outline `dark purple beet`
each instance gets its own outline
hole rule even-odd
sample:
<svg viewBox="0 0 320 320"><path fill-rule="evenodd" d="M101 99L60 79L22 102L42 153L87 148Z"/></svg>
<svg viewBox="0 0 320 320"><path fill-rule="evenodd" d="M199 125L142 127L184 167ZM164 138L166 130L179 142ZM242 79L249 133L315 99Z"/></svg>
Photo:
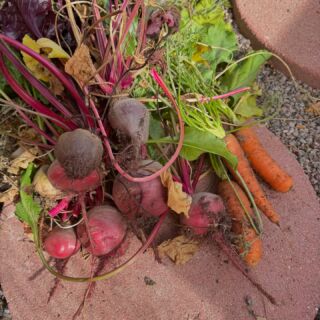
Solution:
<svg viewBox="0 0 320 320"><path fill-rule="evenodd" d="M150 115L149 110L142 103L135 99L131 98L126 98L115 101L111 106L108 115L108 120L111 127L119 133L131 139L132 143L138 147L142 145L147 141L149 133L149 129Z"/></svg>
<svg viewBox="0 0 320 320"><path fill-rule="evenodd" d="M101 141L98 137L87 130L81 129L77 129L73 131L64 133L59 138L55 147L55 155L61 165L64 169L68 177L74 179L80 179L85 177L91 173L95 169L99 167L102 160L103 148Z"/></svg>

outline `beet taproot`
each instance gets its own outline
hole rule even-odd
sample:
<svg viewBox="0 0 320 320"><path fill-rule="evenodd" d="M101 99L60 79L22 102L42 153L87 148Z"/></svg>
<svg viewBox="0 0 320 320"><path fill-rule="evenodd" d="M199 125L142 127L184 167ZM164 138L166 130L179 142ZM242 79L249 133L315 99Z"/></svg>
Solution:
<svg viewBox="0 0 320 320"><path fill-rule="evenodd" d="M108 119L110 126L120 134L130 138L132 144L138 148L146 142L148 138L149 132L150 115L149 111L144 104L135 99L131 98L124 98L116 101L112 104L108 113Z"/></svg>
<svg viewBox="0 0 320 320"><path fill-rule="evenodd" d="M127 227L124 219L116 208L108 205L94 207L87 213L88 221L88 231L84 222L77 226L77 234L82 246L88 250L92 255L99 256L106 255L118 247L122 242L126 234ZM92 247L88 233L89 232L92 242Z"/></svg>
<svg viewBox="0 0 320 320"><path fill-rule="evenodd" d="M80 247L80 243L77 239L76 235L73 229L63 229L59 227L55 227L52 231L50 231L45 239L44 244L44 248L47 253L52 257L59 259L64 259L68 258L74 254L78 251Z"/></svg>
<svg viewBox="0 0 320 320"><path fill-rule="evenodd" d="M168 208L167 203L167 191L162 184L160 177L158 177L150 181L141 183L128 181L127 179L120 175L118 175L115 180L113 185L112 194L115 203L119 210L130 218L132 218L138 215L155 216L159 216L165 212ZM144 160L139 162L140 166L133 175L141 177L149 175L159 170L161 166L158 162L154 162L149 160Z"/></svg>
<svg viewBox="0 0 320 320"><path fill-rule="evenodd" d="M84 129L77 129L73 131L63 133L58 140L54 150L55 156L65 171L67 177L74 179L81 179L89 175L93 170L98 168L102 160L103 152L103 148L101 140L95 135L89 131Z"/></svg>
<svg viewBox="0 0 320 320"><path fill-rule="evenodd" d="M189 217L182 215L180 219L181 224L189 227L195 234L200 235L204 235L209 231L210 227L214 227L220 220L219 213L223 212L225 208L222 199L217 195L212 193L206 192L195 193L192 197L192 203L189 212Z"/></svg>
<svg viewBox="0 0 320 320"><path fill-rule="evenodd" d="M99 170L95 169L91 172L85 177L80 179L73 179L67 176L65 170L56 159L50 166L47 172L48 179L54 187L60 190L69 192L76 193L84 192L92 190L99 186L101 183L101 174Z"/></svg>

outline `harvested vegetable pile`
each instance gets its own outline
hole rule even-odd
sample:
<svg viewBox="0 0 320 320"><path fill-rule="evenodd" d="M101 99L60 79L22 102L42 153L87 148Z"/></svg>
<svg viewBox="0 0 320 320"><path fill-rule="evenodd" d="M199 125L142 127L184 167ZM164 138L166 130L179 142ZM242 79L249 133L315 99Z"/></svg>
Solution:
<svg viewBox="0 0 320 320"><path fill-rule="evenodd" d="M94 281L108 279L132 264L155 240L163 222L170 216L180 231L154 249L157 261L168 258L177 264L188 263L205 237L211 238L231 260L237 269L275 305L275 299L250 276L247 267L255 267L263 257L263 214L276 226L281 224L281 213L276 212L262 190L257 174L276 191L287 192L292 188L293 180L264 150L254 132L253 126L264 120L262 109L255 104L259 91L254 81L260 68L272 55L265 51L252 52L238 60L232 58L237 52L237 41L231 26L224 19L224 3L220 1L186 1L178 4L136 1L132 3L125 1L16 1L6 0L0 12L0 68L2 75L0 86L1 106L9 112L14 111L13 117L22 129L15 136L20 146L7 169L10 181L19 180L19 190L13 183L2 195L0 200L6 204L16 202L16 215L31 232L37 253L46 268L60 280L89 283L86 299ZM92 270L108 258L124 254L128 245L128 233L133 234L143 242L139 251L125 262L106 273ZM80 278L53 266L48 260L68 259L75 254L91 260L92 268ZM6 20L9 15L15 15L14 22ZM33 2L32 13L27 4ZM76 315L80 315L82 302Z"/></svg>

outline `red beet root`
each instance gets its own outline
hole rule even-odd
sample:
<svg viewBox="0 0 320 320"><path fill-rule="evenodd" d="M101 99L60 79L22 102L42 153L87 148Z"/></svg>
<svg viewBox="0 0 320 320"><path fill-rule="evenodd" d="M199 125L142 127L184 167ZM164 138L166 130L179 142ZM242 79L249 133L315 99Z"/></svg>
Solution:
<svg viewBox="0 0 320 320"><path fill-rule="evenodd" d="M120 175L115 180L113 186L112 195L115 203L119 210L131 218L137 215L159 216L168 209L167 202L167 191L163 186L159 177L147 182L138 183L129 181ZM159 163L148 161L140 161L140 169L137 169L136 176L147 176L158 170L162 167Z"/></svg>
<svg viewBox="0 0 320 320"><path fill-rule="evenodd" d="M73 229L63 229L56 226L47 236L44 242L44 248L47 253L51 256L58 259L65 259L71 256L77 252L80 248L80 244L76 237L76 235Z"/></svg>
<svg viewBox="0 0 320 320"><path fill-rule="evenodd" d="M88 221L89 231L93 246L91 246L89 237L87 232L85 223L80 224L77 228L77 234L82 245L91 253L96 256L106 255L112 251L120 245L125 236L126 232L126 224L122 216L115 208L111 206L106 205L104 206L99 206L92 209L88 212Z"/></svg>
<svg viewBox="0 0 320 320"><path fill-rule="evenodd" d="M210 226L214 226L219 220L219 213L224 211L224 205L222 199L217 195L211 193L205 192L201 192L193 195L191 207L189 211L189 219L184 216L181 217L181 223L186 226L190 227L193 232L198 235L202 235L206 234L209 230Z"/></svg>
<svg viewBox="0 0 320 320"><path fill-rule="evenodd" d="M47 173L48 178L52 185L56 188L63 191L76 192L76 193L89 191L94 189L101 184L101 177L100 173L98 169L93 170L89 175L83 178L79 179L73 179L68 177L64 169L56 159L50 166Z"/></svg>

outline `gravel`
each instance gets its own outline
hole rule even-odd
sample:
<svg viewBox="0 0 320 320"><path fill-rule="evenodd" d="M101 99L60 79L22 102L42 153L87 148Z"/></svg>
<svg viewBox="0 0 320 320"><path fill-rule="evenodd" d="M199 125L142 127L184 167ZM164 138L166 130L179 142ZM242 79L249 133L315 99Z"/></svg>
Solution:
<svg viewBox="0 0 320 320"><path fill-rule="evenodd" d="M263 107L266 116L277 114L272 119L267 122L267 126L274 134L278 136L281 140L295 156L307 175L317 194L320 198L320 90L314 89L299 81L295 83L291 78L287 77L282 73L274 69L270 65L266 65L261 71L257 79L258 84L262 90L262 95L257 102ZM232 14L228 10L228 19L232 24L237 33L240 51L238 56L242 56L252 49L249 40L242 36L232 19ZM308 112L309 107L315 104L319 102L318 114Z"/></svg>

